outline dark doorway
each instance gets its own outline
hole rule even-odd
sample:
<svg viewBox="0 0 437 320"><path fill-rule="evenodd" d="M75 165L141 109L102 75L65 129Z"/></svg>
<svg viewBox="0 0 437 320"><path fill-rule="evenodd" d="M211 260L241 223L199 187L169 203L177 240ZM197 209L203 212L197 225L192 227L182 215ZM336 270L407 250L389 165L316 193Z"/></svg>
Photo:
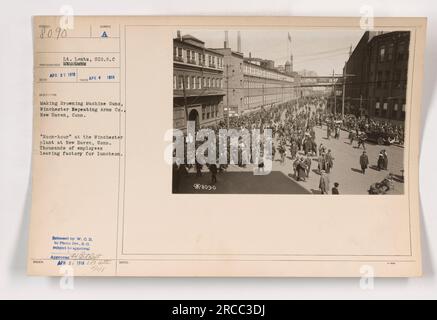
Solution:
<svg viewBox="0 0 437 320"><path fill-rule="evenodd" d="M196 109L192 109L189 114L188 119L190 121L194 121L195 123L195 130L198 131L199 127L199 115Z"/></svg>

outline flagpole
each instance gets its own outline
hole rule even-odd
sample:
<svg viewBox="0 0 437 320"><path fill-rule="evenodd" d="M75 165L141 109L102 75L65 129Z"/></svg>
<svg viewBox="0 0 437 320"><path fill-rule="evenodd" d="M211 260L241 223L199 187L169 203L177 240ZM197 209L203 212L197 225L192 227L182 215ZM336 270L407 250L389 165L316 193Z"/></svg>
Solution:
<svg viewBox="0 0 437 320"><path fill-rule="evenodd" d="M287 57L286 61L288 61L289 56L290 58L291 52L291 37L289 32L288 31L287 41L288 39L287 44ZM291 61L290 62L291 64Z"/></svg>
<svg viewBox="0 0 437 320"><path fill-rule="evenodd" d="M288 32L287 43L287 56L286 60L287 62L290 50L290 43L289 38L289 34Z"/></svg>

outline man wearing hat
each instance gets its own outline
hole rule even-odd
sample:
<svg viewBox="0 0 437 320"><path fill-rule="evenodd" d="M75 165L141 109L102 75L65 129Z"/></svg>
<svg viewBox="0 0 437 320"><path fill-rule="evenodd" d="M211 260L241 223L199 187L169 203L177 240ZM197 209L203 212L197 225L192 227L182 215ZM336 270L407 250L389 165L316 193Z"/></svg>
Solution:
<svg viewBox="0 0 437 320"><path fill-rule="evenodd" d="M362 154L360 157L360 162L362 173L363 174L365 174L365 170L366 170L369 164L369 160L365 150Z"/></svg>
<svg viewBox="0 0 437 320"><path fill-rule="evenodd" d="M325 156L325 169L326 173L330 174L331 169L333 166L333 159L334 159L331 153L331 149L330 148Z"/></svg>
<svg viewBox="0 0 437 320"><path fill-rule="evenodd" d="M359 134L358 139L358 147L359 149L362 144L364 150L366 149L365 144L365 142L367 138L367 136L365 132L361 132L363 133Z"/></svg>
<svg viewBox="0 0 437 320"><path fill-rule="evenodd" d="M384 157L383 168L384 170L388 170L388 157L387 152L384 148L383 153L383 159Z"/></svg>
<svg viewBox="0 0 437 320"><path fill-rule="evenodd" d="M378 156L377 163L377 168L379 172L381 170L384 169L384 157L383 150L381 150Z"/></svg>
<svg viewBox="0 0 437 320"><path fill-rule="evenodd" d="M339 195L339 189L338 191L339 184L340 183L336 182L335 181L334 186L331 191L331 194L334 195Z"/></svg>

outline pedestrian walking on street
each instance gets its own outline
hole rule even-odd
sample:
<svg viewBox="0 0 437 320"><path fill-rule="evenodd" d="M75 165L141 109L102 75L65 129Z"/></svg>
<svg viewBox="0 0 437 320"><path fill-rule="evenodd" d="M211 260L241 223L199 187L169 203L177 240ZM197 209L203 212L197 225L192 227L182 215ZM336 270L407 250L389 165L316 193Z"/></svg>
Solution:
<svg viewBox="0 0 437 320"><path fill-rule="evenodd" d="M322 152L321 152L318 158L318 169L320 174L322 170L325 170L326 166L326 161L325 154Z"/></svg>
<svg viewBox="0 0 437 320"><path fill-rule="evenodd" d="M326 173L328 173L329 174L333 166L333 161L334 159L331 153L331 152L330 148L325 156L325 167Z"/></svg>
<svg viewBox="0 0 437 320"><path fill-rule="evenodd" d="M292 160L296 158L298 151L298 147L296 142L294 140L291 144L290 148L291 158Z"/></svg>
<svg viewBox="0 0 437 320"><path fill-rule="evenodd" d="M323 152L324 154L325 147L322 142L321 144L320 142L319 148L318 152L319 150L319 154L320 156Z"/></svg>
<svg viewBox="0 0 437 320"><path fill-rule="evenodd" d="M263 152L260 152L259 157L255 158L255 163L258 163L258 173L264 173L264 159Z"/></svg>
<svg viewBox="0 0 437 320"><path fill-rule="evenodd" d="M340 135L340 127L337 125L335 128L335 139L339 139Z"/></svg>
<svg viewBox="0 0 437 320"><path fill-rule="evenodd" d="M306 176L309 177L310 169L311 171L312 160L310 156L308 155L306 159L305 158L306 172Z"/></svg>
<svg viewBox="0 0 437 320"><path fill-rule="evenodd" d="M321 173L321 175L319 183L319 188L321 192L321 194L328 194L329 192L330 183L329 182L329 177L326 173L325 170L322 170Z"/></svg>
<svg viewBox="0 0 437 320"><path fill-rule="evenodd" d="M278 150L280 154L280 160L281 164L284 164L285 158L285 153L286 151L284 145L281 143L279 146Z"/></svg>
<svg viewBox="0 0 437 320"><path fill-rule="evenodd" d="M353 130L350 130L349 135L350 145L353 145L353 143L355 136L355 132L354 134Z"/></svg>
<svg viewBox="0 0 437 320"><path fill-rule="evenodd" d="M362 174L365 174L365 172L369 164L369 160L365 150L360 157L360 167L361 165Z"/></svg>
<svg viewBox="0 0 437 320"><path fill-rule="evenodd" d="M359 149L362 144L364 150L366 149L365 145L365 141L367 137L365 133L363 132L359 135L358 140L358 147Z"/></svg>
<svg viewBox="0 0 437 320"><path fill-rule="evenodd" d="M383 153L384 160L383 167L384 170L388 170L388 156L386 151L384 148Z"/></svg>
<svg viewBox="0 0 437 320"><path fill-rule="evenodd" d="M313 139L312 144L312 155L317 156L317 142L316 144L315 139Z"/></svg>
<svg viewBox="0 0 437 320"><path fill-rule="evenodd" d="M305 162L303 157L301 157L301 158L297 164L296 171L297 169L297 181L306 181L306 177L307 175Z"/></svg>
<svg viewBox="0 0 437 320"><path fill-rule="evenodd" d="M276 152L276 150L275 146L272 142L272 148L271 152L272 150L272 155L271 160L274 161Z"/></svg>
<svg viewBox="0 0 437 320"><path fill-rule="evenodd" d="M310 138L308 138L310 137L306 138L303 145L304 145L304 154L307 155L311 152L312 148L312 142Z"/></svg>
<svg viewBox="0 0 437 320"><path fill-rule="evenodd" d="M300 161L301 160L297 157L295 161L293 163L293 174L296 179L297 179L298 175L298 165Z"/></svg>
<svg viewBox="0 0 437 320"><path fill-rule="evenodd" d="M380 171L384 169L384 158L383 151L381 150L378 156L377 163L377 167L378 171Z"/></svg>
<svg viewBox="0 0 437 320"><path fill-rule="evenodd" d="M334 186L331 191L331 194L335 195L339 195L339 189L338 191L339 184L340 183L336 182L335 181Z"/></svg>

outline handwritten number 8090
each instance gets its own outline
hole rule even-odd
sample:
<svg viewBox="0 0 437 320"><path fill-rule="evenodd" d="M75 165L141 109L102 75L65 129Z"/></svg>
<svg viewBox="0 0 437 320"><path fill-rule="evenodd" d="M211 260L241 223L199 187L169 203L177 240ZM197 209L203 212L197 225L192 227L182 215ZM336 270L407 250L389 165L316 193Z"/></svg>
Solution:
<svg viewBox="0 0 437 320"><path fill-rule="evenodd" d="M54 28L50 28L43 26L40 29L40 38L43 39L56 39L63 38L67 37L67 30L59 27Z"/></svg>

